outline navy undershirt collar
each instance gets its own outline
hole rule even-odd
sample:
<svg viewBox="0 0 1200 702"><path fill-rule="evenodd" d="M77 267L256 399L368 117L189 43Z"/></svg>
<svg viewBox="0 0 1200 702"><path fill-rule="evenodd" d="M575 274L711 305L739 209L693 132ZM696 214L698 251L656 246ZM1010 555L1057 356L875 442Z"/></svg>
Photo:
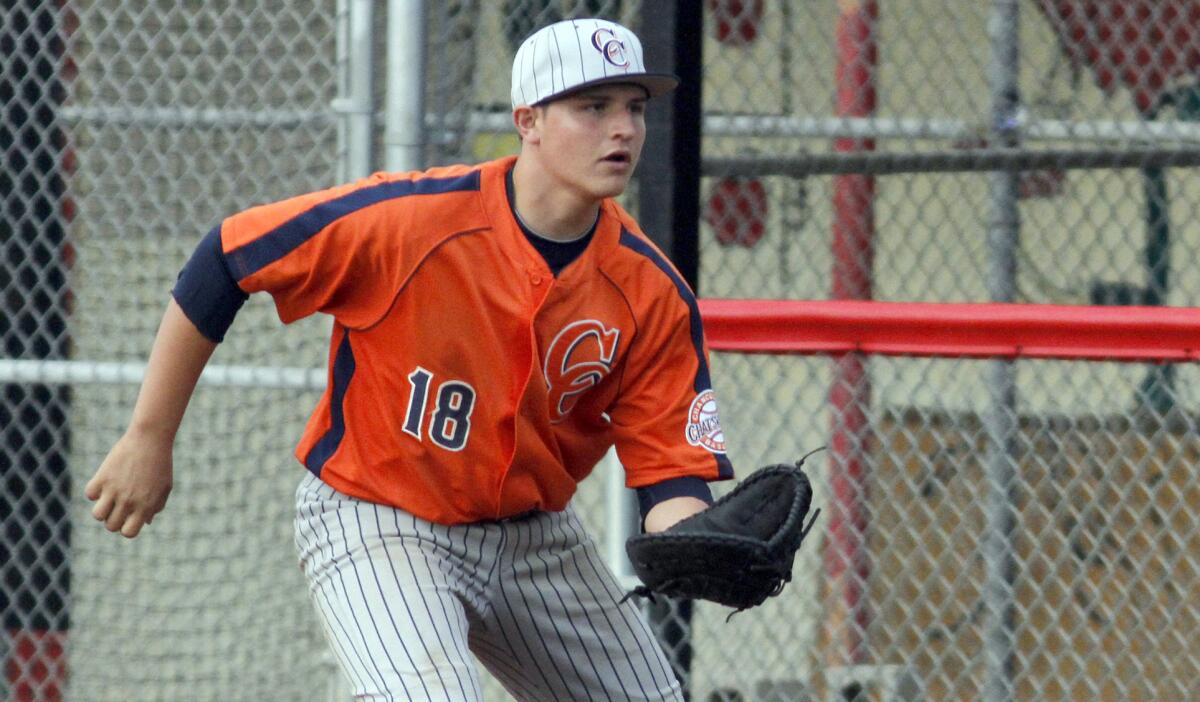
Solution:
<svg viewBox="0 0 1200 702"><path fill-rule="evenodd" d="M586 234L572 241L565 242L555 241L539 235L533 231L521 220L516 210L512 169L506 173L506 196L515 220L527 239L543 258L555 277L568 265L579 257L587 247L593 237L599 217Z"/></svg>

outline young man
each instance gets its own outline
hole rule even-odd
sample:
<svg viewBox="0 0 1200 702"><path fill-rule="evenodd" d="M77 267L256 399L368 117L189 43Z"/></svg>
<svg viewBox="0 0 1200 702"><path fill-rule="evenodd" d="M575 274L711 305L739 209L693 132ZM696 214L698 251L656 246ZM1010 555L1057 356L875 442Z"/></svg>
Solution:
<svg viewBox="0 0 1200 702"><path fill-rule="evenodd" d="M711 503L707 481L732 477L709 379L707 354L695 297L671 265L613 200L629 182L644 144L646 101L675 87L674 77L646 72L638 39L620 24L590 19L556 23L528 37L514 58L512 92L513 119L522 141L518 157L416 173L380 173L359 182L247 210L227 219L204 240L181 274L153 347L131 424L86 487L97 520L131 538L164 507L171 485L173 439L199 374L248 293L267 291L285 323L319 311L334 317L328 384L295 453L308 470L297 492L296 542L316 609L356 696L369 699L478 700L481 695L472 653L520 700L681 699L679 686L645 622L623 595L568 504L577 486L614 442L631 487L637 488L647 531L661 530Z"/></svg>

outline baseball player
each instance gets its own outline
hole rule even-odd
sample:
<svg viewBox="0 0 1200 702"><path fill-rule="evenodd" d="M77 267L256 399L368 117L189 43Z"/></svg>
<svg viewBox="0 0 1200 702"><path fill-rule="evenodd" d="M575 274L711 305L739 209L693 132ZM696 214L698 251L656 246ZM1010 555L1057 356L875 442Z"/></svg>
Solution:
<svg viewBox="0 0 1200 702"><path fill-rule="evenodd" d="M627 602L569 504L578 484L614 443L631 487L637 489L646 531L657 532L711 504L707 481L732 478L709 376L706 344L694 295L670 263L615 201L633 174L644 142L646 100L675 88L675 77L646 71L638 37L614 22L588 18L555 23L529 36L515 55L511 93L514 124L521 138L519 155L472 166L437 167L424 172L390 173L236 213L205 237L180 275L154 344L130 426L85 488L95 516L111 530L133 538L163 508L172 484L172 441L199 374L248 293L267 292L285 323L320 311L333 317L328 384L294 452L307 469L297 491L296 543L315 609L358 699L480 700L476 658L520 700L677 700L683 697L672 670L635 606Z"/></svg>

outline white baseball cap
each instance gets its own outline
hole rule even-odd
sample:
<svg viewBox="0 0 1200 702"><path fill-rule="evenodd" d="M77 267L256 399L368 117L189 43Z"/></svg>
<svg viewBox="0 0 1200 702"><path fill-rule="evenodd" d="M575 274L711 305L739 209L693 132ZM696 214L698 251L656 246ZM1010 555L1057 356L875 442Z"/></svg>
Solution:
<svg viewBox="0 0 1200 702"><path fill-rule="evenodd" d="M674 75L646 72L641 42L630 30L617 23L600 19L578 19L558 22L543 28L528 37L519 48L513 63L511 94L512 108L524 105L532 106L583 88L610 83L632 83L645 88L651 98L676 88L679 81Z"/></svg>

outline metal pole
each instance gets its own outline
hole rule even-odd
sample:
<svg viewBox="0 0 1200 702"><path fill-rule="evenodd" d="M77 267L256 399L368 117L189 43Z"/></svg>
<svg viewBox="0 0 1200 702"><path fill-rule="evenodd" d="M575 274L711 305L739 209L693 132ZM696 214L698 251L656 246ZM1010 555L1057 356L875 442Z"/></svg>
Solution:
<svg viewBox="0 0 1200 702"><path fill-rule="evenodd" d="M697 290L699 271L699 230L702 92L702 54L704 39L703 4L694 0L689 2L643 4L640 27L644 45L646 64L651 70L674 73L680 78L680 86L669 95L652 102L646 116L646 144L638 168L637 215L643 229L667 255L693 290ZM689 600L661 600L647 605L648 617L683 687L685 700L691 698L692 629L691 625L693 605Z"/></svg>
<svg viewBox="0 0 1200 702"><path fill-rule="evenodd" d="M991 702L1013 699L1014 648L1014 583L1016 572L1014 537L1016 516L1014 494L1015 478L1016 398L1015 369L1010 361L993 360L988 369L989 404L984 419L988 441L986 461L986 523L983 546L986 574L983 596L985 617L984 648L986 671L983 699ZM1019 142L1018 123L1020 100L1018 88L1019 0L993 0L988 29L992 55L989 74L992 102L991 140L994 148L1015 148ZM989 263L986 282L992 302L1014 302L1016 295L1016 257L1019 238L1018 173L1014 171L994 171L989 174L991 213L988 235Z"/></svg>
<svg viewBox="0 0 1200 702"><path fill-rule="evenodd" d="M637 586L638 582L625 550L625 544L628 538L640 532L639 513L634 492L625 487L625 472L616 455L615 449L610 449L596 469L605 475L606 559L621 588L627 590Z"/></svg>
<svg viewBox="0 0 1200 702"><path fill-rule="evenodd" d="M418 170L424 167L424 119L425 49L426 3L422 0L389 0L387 14L387 79L384 138L385 168L390 171Z"/></svg>
<svg viewBox="0 0 1200 702"><path fill-rule="evenodd" d="M1142 170L1143 187L1145 195L1147 235L1144 252L1147 271L1147 284L1141 304L1160 306L1165 304L1169 286L1171 231L1170 233L1169 202L1165 171L1160 167L1147 167ZM1138 403L1145 410L1158 417L1167 417L1174 405L1175 366L1171 364L1159 365L1149 366L1147 376L1140 385Z"/></svg>
<svg viewBox="0 0 1200 702"><path fill-rule="evenodd" d="M340 159L339 166L339 178L345 182L368 176L372 167L372 139L374 110L373 97L373 0L339 0L337 18L338 95L330 105L339 116L338 134Z"/></svg>
<svg viewBox="0 0 1200 702"><path fill-rule="evenodd" d="M759 177L775 175L799 178L815 175L856 174L887 175L903 173L958 173L1000 171L1023 171L1051 168L1066 170L1091 169L1116 169L1200 166L1200 150L1193 147L1170 148L1165 147L1131 147L1118 150L1090 148L1052 149L992 148L958 152L839 152L773 156L745 156L711 157L704 159L702 175L718 177Z"/></svg>
<svg viewBox="0 0 1200 702"><path fill-rule="evenodd" d="M841 138L954 141L978 137L977 125L972 121L941 118L872 117L868 118L785 115L709 115L700 118L705 136L822 139ZM1175 145L1182 141L1193 145L1200 141L1200 125L1175 122L1162 122L1095 120L1080 122L1031 118L1022 125L1023 142L1071 142L1110 146L1123 148L1131 144L1152 145L1156 144ZM266 114L270 120L290 119L294 121L305 118L305 113L297 112L291 117L281 110L279 116L259 111L229 110L189 110L185 109L73 106L64 109L64 115L71 120L116 122L120 123L191 119L191 114L207 120L233 124ZM512 131L511 115L508 111L474 110L452 115L433 110L425 119L433 139L448 140L455 138L453 130L505 134Z"/></svg>
<svg viewBox="0 0 1200 702"><path fill-rule="evenodd" d="M833 413L830 444L830 481L835 505L831 519L831 538L824 554L832 594L841 601L835 606L832 625L840 630L842 647L833 646L832 655L844 653L847 659L831 661L831 665L864 663L868 656L867 633L871 618L867 590L870 567L866 542L868 465L864 443L869 429L870 386L863 355L849 352L837 358L829 397ZM833 245L832 298L842 300L868 300L872 298L875 181L872 175L857 173L835 176L833 184ZM836 29L837 45L837 117L871 117L876 109L876 84L878 5L875 0L842 1ZM869 152L876 147L872 139L839 138L835 143L835 152Z"/></svg>
<svg viewBox="0 0 1200 702"><path fill-rule="evenodd" d="M700 3L645 3L641 29L647 66L652 70L673 73L681 79L678 88L669 95L651 102L646 117L646 142L638 167L638 219L643 229L668 256L690 286L697 291L699 266L699 226L700 213L703 20Z"/></svg>
<svg viewBox="0 0 1200 702"><path fill-rule="evenodd" d="M1147 271L1147 284L1141 305L1165 305L1169 287L1171 230L1169 201L1166 177L1163 167L1147 166L1142 172L1146 205L1145 214L1147 233L1145 248L1145 259ZM1139 389L1138 401L1142 408L1159 417L1167 417L1174 405L1175 369L1174 364L1157 364L1149 367L1148 372ZM1147 120L1156 120L1162 108L1168 104L1174 105L1177 118L1194 119L1194 115L1196 88L1185 88L1177 93L1169 92L1159 96L1145 114Z"/></svg>

